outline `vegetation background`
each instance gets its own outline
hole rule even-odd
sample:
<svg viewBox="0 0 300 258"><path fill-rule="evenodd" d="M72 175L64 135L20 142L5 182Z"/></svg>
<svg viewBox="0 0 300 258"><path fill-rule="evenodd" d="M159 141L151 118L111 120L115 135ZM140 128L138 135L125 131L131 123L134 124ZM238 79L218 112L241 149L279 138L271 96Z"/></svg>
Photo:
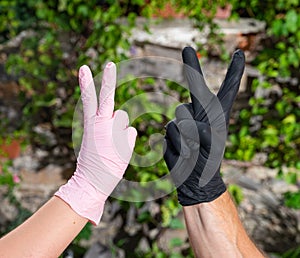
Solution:
<svg viewBox="0 0 300 258"><path fill-rule="evenodd" d="M198 51L203 56L209 56L216 45L222 47L222 37L214 20L218 8L231 6L231 15L228 19L238 19L242 17L252 17L266 22L266 34L260 52L251 64L259 70L262 76L253 80L251 88L252 96L248 101L248 107L240 111L235 124L231 125L228 147L224 158L245 161L250 161L259 151L267 154L266 166L278 169L278 176L299 187L300 153L300 69L300 0L274 0L262 1L252 0L204 1L126 0L119 1L111 0L47 0L0 0L0 44L4 45L14 38L26 32L18 48L13 49L5 61L5 72L19 84L19 107L22 113L18 120L12 121L0 113L0 141L5 144L15 139L21 139L24 146L31 146L47 150L49 155L43 164L66 162L76 164L72 148L72 123L74 108L80 96L77 78L78 68L84 64L90 64L94 74L99 74L107 60L117 62L128 59L131 45L129 38L139 16L151 19L159 14L166 4L171 5L175 11L193 20L200 31L209 26L208 43L204 46L199 44ZM153 218L148 211L138 212L137 222L151 228L156 227L160 229L185 227L175 218L182 208L177 204L176 192L164 198L157 200L160 208L160 216ZM163 115L148 114L133 122L140 136L135 151L143 155L149 150L145 145L150 135L156 132L162 132L167 121ZM6 194L18 208L20 213L17 220L0 229L1 236L23 221L30 213L23 209L14 196L13 190L18 184L10 170L11 160L6 158L2 163L2 171L0 175L0 184L6 187ZM164 162L160 161L156 166L144 168L129 167L125 177L139 181L155 180L167 172ZM138 250L128 250L127 244L131 236L126 235L114 245L125 249L128 257L170 257L157 247L156 238L148 239L151 249L146 253L142 253ZM134 96L146 90L140 85L156 83L149 80L134 80L130 82L131 92L121 87L116 97L117 106ZM300 209L300 191L284 194L285 205L291 208ZM261 89L271 88L274 84L279 85L282 94L264 98L255 93ZM55 137L54 143L32 129L38 124L46 124ZM88 226L70 248L78 249L78 258L85 249L80 247L80 238L89 238L90 226ZM168 81L169 91L180 90L182 100L187 100L189 94ZM171 253L171 257L192 257L191 249L187 248L183 251ZM131 208L127 202L120 202L124 218ZM283 257L299 257L300 249L279 255ZM175 237L169 245L173 247L184 245ZM135 203L134 209L141 211L145 203ZM239 188L232 188L233 197L239 198ZM224 48L224 54L219 57L228 60L228 54ZM283 167L291 170L287 175L282 173ZM144 120L150 121L151 127L143 125ZM146 100L144 105L150 105Z"/></svg>

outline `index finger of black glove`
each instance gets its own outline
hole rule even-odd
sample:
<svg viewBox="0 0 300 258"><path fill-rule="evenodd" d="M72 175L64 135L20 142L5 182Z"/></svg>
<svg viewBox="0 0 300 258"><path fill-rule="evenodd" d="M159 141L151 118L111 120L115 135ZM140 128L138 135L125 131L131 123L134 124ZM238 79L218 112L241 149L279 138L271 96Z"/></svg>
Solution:
<svg viewBox="0 0 300 258"><path fill-rule="evenodd" d="M213 97L213 95L206 85L203 76L197 56L196 51L191 47L185 47L182 52L182 56L184 64L184 73L189 85L189 87L195 119L197 119L198 115L203 112Z"/></svg>
<svg viewBox="0 0 300 258"><path fill-rule="evenodd" d="M226 121L228 125L228 123L232 106L238 92L240 84L241 79L244 71L245 63L245 57L243 51L239 50L237 50L233 55L232 60L230 64L225 78L223 82L217 95L221 103L225 116Z"/></svg>
<svg viewBox="0 0 300 258"><path fill-rule="evenodd" d="M168 143L171 143L170 147L172 146L176 152L184 158L189 158L190 156L190 150L189 148L184 141L180 132L179 131L177 126L174 121L172 121L168 123L166 127L166 136L165 138L167 139Z"/></svg>
<svg viewBox="0 0 300 258"><path fill-rule="evenodd" d="M203 77L203 75L198 58L195 50L191 47L185 47L182 52L182 56L183 62L191 67L201 74Z"/></svg>
<svg viewBox="0 0 300 258"><path fill-rule="evenodd" d="M179 154L174 147L171 141L166 137L165 136L164 143L164 159L166 163L169 170L172 170L177 161L179 157Z"/></svg>

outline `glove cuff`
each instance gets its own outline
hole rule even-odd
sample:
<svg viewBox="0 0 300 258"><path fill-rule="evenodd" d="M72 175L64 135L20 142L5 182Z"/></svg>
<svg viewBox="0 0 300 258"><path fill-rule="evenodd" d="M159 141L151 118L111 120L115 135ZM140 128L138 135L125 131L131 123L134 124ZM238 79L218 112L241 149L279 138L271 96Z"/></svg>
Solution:
<svg viewBox="0 0 300 258"><path fill-rule="evenodd" d="M85 177L75 172L73 176L69 179L67 183L59 188L59 189L54 195L60 198L64 201L79 215L88 219L93 225L98 225L102 216L105 202L108 196L99 191L85 179Z"/></svg>
<svg viewBox="0 0 300 258"><path fill-rule="evenodd" d="M187 206L194 205L205 202L211 202L213 201L223 194L226 190L226 186L222 179L220 175L218 173L218 176L213 177L209 183L203 187L201 187L198 185L188 185L184 184L178 187L177 191L179 203L183 206Z"/></svg>

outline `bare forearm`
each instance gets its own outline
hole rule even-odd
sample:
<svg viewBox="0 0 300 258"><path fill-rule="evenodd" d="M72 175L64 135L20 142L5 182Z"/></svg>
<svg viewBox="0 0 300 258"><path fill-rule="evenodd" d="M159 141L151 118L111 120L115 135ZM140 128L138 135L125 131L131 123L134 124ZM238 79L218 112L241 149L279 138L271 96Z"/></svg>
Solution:
<svg viewBox="0 0 300 258"><path fill-rule="evenodd" d="M87 222L87 220L76 213L63 201L57 197L53 197L31 217L16 229L4 237L0 239L0 257L58 257L69 244L81 230Z"/></svg>
<svg viewBox="0 0 300 258"><path fill-rule="evenodd" d="M189 236L192 247L196 257L264 257L249 238L240 220L235 206L228 192L226 192L215 200L211 202L189 206L185 206L183 209Z"/></svg>

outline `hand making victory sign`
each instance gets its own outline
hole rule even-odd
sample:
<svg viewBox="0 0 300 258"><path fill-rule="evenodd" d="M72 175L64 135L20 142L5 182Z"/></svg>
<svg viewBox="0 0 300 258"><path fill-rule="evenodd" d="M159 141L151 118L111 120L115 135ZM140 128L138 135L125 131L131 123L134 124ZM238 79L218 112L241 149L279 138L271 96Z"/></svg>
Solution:
<svg viewBox="0 0 300 258"><path fill-rule="evenodd" d="M56 192L54 196L27 220L0 240L0 257L10 258L21 257L58 257L80 231L88 221L98 225L101 218L106 200L121 179L129 163L133 150L137 133L134 127L129 127L129 121L127 113L121 110L114 111L114 99L116 83L116 65L110 61L105 67L102 79L102 85L99 98L99 105L91 70L85 65L79 69L79 82L83 107L84 131L76 169L71 179Z"/></svg>
<svg viewBox="0 0 300 258"><path fill-rule="evenodd" d="M213 94L206 85L195 50L187 46L182 53L185 75L187 79L191 96L191 103L178 105L175 112L175 119L167 124L166 129L164 158L169 169L173 180L177 188L178 199L182 206L190 242L196 257L264 257L249 238L238 216L237 210L232 201L220 174L220 167L223 157L231 109L239 88L245 65L245 58L243 52L238 50L234 53L224 81L221 86L217 95Z"/></svg>
<svg viewBox="0 0 300 258"><path fill-rule="evenodd" d="M73 176L67 185L59 190L56 195L68 203L76 212L84 217L89 218L94 224L98 224L102 214L105 201L122 178L130 160L133 150L137 133L135 128L129 126L129 120L128 115L125 111L121 110L114 111L114 101L116 82L116 65L111 62L106 65L103 75L98 105L96 92L92 74L87 66L81 66L79 73L79 80L81 91L81 97L83 105L84 121L84 132L81 147L77 161L77 167ZM87 203L83 204L79 201L82 195L78 190L78 183L86 185L81 191L85 191L86 199Z"/></svg>
<svg viewBox="0 0 300 258"><path fill-rule="evenodd" d="M245 60L243 52L238 50L234 53L233 58L224 81L217 95L213 94L206 86L196 53L191 47L186 47L182 53L183 61L185 65L184 70L189 86L192 102L188 104L183 104L177 107L175 114L176 118L167 125L166 138L166 142L167 148L164 156L165 160L177 187L178 199L182 205L190 205L214 200L226 190L226 188L220 176L220 163L223 157L231 108L237 94L244 68Z"/></svg>

